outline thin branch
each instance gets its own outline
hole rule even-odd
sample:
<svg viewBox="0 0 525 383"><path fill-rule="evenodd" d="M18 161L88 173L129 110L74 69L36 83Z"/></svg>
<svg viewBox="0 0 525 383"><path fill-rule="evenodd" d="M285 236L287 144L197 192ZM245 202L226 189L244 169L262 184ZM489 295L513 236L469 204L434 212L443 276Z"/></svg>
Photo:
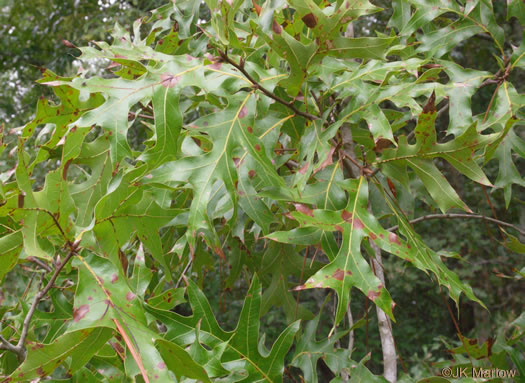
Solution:
<svg viewBox="0 0 525 383"><path fill-rule="evenodd" d="M460 214L432 214L423 216L409 221L410 224L412 224L428 220L437 219L480 219L497 224L498 225L512 228L517 231L522 235L525 235L525 230L522 229L512 224L493 218L481 215L458 213ZM400 226L396 225L386 230L393 231L397 230Z"/></svg>
<svg viewBox="0 0 525 383"><path fill-rule="evenodd" d="M340 152L340 159L342 159L343 166L347 171L350 174L351 178L358 178L361 173L362 173L363 167L353 159L349 152L347 154L343 147ZM341 146L332 138L330 141L331 145L335 147L336 149ZM353 152L353 146L349 149ZM354 144L349 141L350 146ZM352 158L352 162L348 159Z"/></svg>
<svg viewBox="0 0 525 383"><path fill-rule="evenodd" d="M5 339L1 334L0 337L0 350L5 350L10 351L14 353L18 354L18 348Z"/></svg>
<svg viewBox="0 0 525 383"><path fill-rule="evenodd" d="M347 347L349 355L349 359L351 356L354 346L354 338L355 340L354 330L352 329L349 334L348 347ZM348 303L347 312L347 316L349 323L349 328L352 328L354 325L353 315L352 314L350 302Z"/></svg>
<svg viewBox="0 0 525 383"><path fill-rule="evenodd" d="M143 114L132 112L128 112L128 115L137 117L136 116L152 120L154 120L154 117L149 115Z"/></svg>
<svg viewBox="0 0 525 383"><path fill-rule="evenodd" d="M59 230L64 239L69 242L69 241L63 229L58 221L56 216L50 211L49 210L38 207L27 208L25 207L20 207L16 209L32 211L43 212L47 214L53 219L54 223Z"/></svg>
<svg viewBox="0 0 525 383"><path fill-rule="evenodd" d="M252 84L254 88L259 90L269 97L287 107L292 110L296 114L302 116L309 120L316 120L320 118L314 115L301 111L294 106L292 102L287 101L274 94L265 88L254 79L244 68L244 64L242 60L240 65L228 57L227 53L220 50L218 50L220 56L222 60L228 63L233 66L241 72Z"/></svg>
<svg viewBox="0 0 525 383"><path fill-rule="evenodd" d="M27 259L32 262L39 266L41 268L48 272L51 272L52 270L48 265L39 259L34 257L28 257Z"/></svg>
<svg viewBox="0 0 525 383"><path fill-rule="evenodd" d="M26 354L25 342L29 331L29 326L37 307L40 302L47 294L54 284L60 273L63 268L78 251L78 243L71 244L73 243L68 242L70 249L68 254L60 265L58 265L46 286L36 294L29 310L24 319L22 330L19 340L16 346L7 341L3 338L0 339L0 349L7 350L17 354L19 361L24 361Z"/></svg>
<svg viewBox="0 0 525 383"><path fill-rule="evenodd" d="M447 300L444 295L440 288L440 294L444 302L447 307L449 313L457 332L457 334L462 342L466 353L470 361L471 365L473 365L473 362L470 354L469 349L466 344L465 339L460 330L459 324L455 318L451 308Z"/></svg>
<svg viewBox="0 0 525 383"><path fill-rule="evenodd" d="M315 94L311 89L310 92L314 99L316 103L318 109L321 115L325 114L324 113L324 109L323 111L322 105L319 98L318 97L317 98Z"/></svg>
<svg viewBox="0 0 525 383"><path fill-rule="evenodd" d="M302 267L300 277L300 285L304 284L303 283L304 272L306 263L306 258L307 260L309 247L308 245L305 250ZM299 305L300 294L301 290L297 290L296 304L294 318L294 322L297 318L297 317Z"/></svg>
<svg viewBox="0 0 525 383"><path fill-rule="evenodd" d="M192 258L191 257L188 263L185 267L180 276L180 277L177 282L175 286L176 289L180 284L180 283L185 276L186 273L190 266L191 266L192 262Z"/></svg>
<svg viewBox="0 0 525 383"><path fill-rule="evenodd" d="M484 34L480 33L473 36L484 40L489 41L493 43L494 41L491 36Z"/></svg>
<svg viewBox="0 0 525 383"><path fill-rule="evenodd" d="M390 319L380 307L376 305L376 310L378 321L378 325L383 355L384 377L391 383L397 382L397 351ZM375 257L371 258L371 264L373 272L381 282L384 287L385 285L385 279L381 256L381 249L372 240L370 244L374 252ZM370 206L367 210L371 211Z"/></svg>

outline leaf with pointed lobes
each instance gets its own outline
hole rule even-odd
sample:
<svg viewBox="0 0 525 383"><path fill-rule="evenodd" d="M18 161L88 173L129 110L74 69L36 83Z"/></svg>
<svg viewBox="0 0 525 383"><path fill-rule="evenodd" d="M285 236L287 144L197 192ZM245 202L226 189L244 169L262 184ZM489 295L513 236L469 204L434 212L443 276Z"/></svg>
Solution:
<svg viewBox="0 0 525 383"><path fill-rule="evenodd" d="M190 378L206 383L211 383L211 380L203 367L195 362L185 349L172 342L167 341L163 339L158 339L156 342L156 346L161 354L165 362L157 366L159 368L167 368L173 372L180 380L182 376Z"/></svg>
<svg viewBox="0 0 525 383"><path fill-rule="evenodd" d="M351 287L357 287L392 319L394 320L392 310L392 299L380 280L376 277L369 265L361 253L361 243L367 235L362 217L367 217L368 195L368 187L365 177L357 179L350 179L345 181L345 187L348 191L349 197L347 207L339 213L339 222L334 221L334 216L329 216L335 231L339 227L342 231L342 242L334 260L311 277L302 285L294 289L299 290L314 288L330 288L336 291L338 298L338 302L335 323L338 324L344 317L350 297ZM321 219L321 214L315 215Z"/></svg>
<svg viewBox="0 0 525 383"><path fill-rule="evenodd" d="M252 0L252 3L256 12L258 16L260 16L262 9L256 2L255 0Z"/></svg>
<svg viewBox="0 0 525 383"><path fill-rule="evenodd" d="M27 347L27 356L24 362L5 380L12 383L17 382L27 382L44 378L50 375L70 357L74 363L70 366L72 374L85 365L95 353L99 351L109 339L113 336L113 331L105 326L75 331L65 333L49 344L44 344L28 342Z"/></svg>
<svg viewBox="0 0 525 383"><path fill-rule="evenodd" d="M228 362L222 364L222 368L244 369L247 373L246 381L258 381L281 382L284 368L284 360L291 346L295 335L299 329L299 321L294 322L280 334L270 351L265 353L261 352L259 335L262 289L258 278L256 274L246 295L242 310L235 330L231 332L224 331L217 322L207 298L194 282L190 280L187 281L187 289L189 301L193 312L192 316L186 317L170 311L160 310L147 305L145 310L166 325L169 336L172 342L184 347L194 342L198 334L199 341L210 349L216 352L220 362Z"/></svg>
<svg viewBox="0 0 525 383"><path fill-rule="evenodd" d="M318 340L316 335L320 320L321 313L313 319L305 323L303 332L297 342L294 355L292 358L292 365L302 370L304 374L304 381L310 383L318 383L319 379L317 372L317 368L318 360L322 358L325 362L333 359L340 359L348 357L348 350L343 350L339 349L335 346L338 341L349 332L349 330L341 331L337 331L330 336L322 340ZM328 362L327 364L335 374L336 372Z"/></svg>
<svg viewBox="0 0 525 383"><path fill-rule="evenodd" d="M435 101L436 96L435 95L435 91L433 91L426 104L423 108L423 110L422 112L426 114L431 114L435 112L436 112Z"/></svg>

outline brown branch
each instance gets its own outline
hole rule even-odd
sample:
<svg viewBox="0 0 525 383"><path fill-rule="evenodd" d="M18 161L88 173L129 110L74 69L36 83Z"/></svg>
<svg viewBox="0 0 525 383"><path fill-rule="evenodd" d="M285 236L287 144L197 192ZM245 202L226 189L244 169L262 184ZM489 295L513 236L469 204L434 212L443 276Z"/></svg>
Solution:
<svg viewBox="0 0 525 383"><path fill-rule="evenodd" d="M154 120L154 117L149 115L136 113L134 112L128 112L129 117L130 116L135 116L136 118L136 116L152 120Z"/></svg>
<svg viewBox="0 0 525 383"><path fill-rule="evenodd" d="M36 294L29 310L24 319L22 330L18 343L14 345L9 342L2 337L0 337L0 349L7 350L17 354L19 361L24 361L26 354L25 342L29 331L29 326L37 307L40 302L47 294L54 284L60 273L63 268L78 251L78 243L74 243L68 242L70 249L68 254L60 265L58 265L46 286Z"/></svg>
<svg viewBox="0 0 525 383"><path fill-rule="evenodd" d="M50 211L46 209L38 207L28 208L24 207L20 207L16 209L32 211L43 212L47 214L53 219L54 223L59 230L64 239L69 242L69 241L65 233L57 219L57 217Z"/></svg>
<svg viewBox="0 0 525 383"><path fill-rule="evenodd" d="M498 225L512 228L517 231L522 235L525 235L525 230L521 229L514 225L497 219L481 215L469 214L459 213L461 214L432 214L423 216L409 221L410 224L412 224L428 220L437 219L480 219L497 224ZM398 229L400 225L396 225L386 230L390 231L394 231Z"/></svg>
<svg viewBox="0 0 525 383"><path fill-rule="evenodd" d="M241 64L237 63L228 57L227 53L220 50L218 50L220 56L223 61L228 63L233 66L237 69L251 82L253 87L259 90L267 96L287 107L292 110L295 114L299 115L309 120L316 120L320 118L314 115L301 111L294 106L292 102L287 101L274 94L265 88L254 79L244 68L244 63L241 59Z"/></svg>
<svg viewBox="0 0 525 383"><path fill-rule="evenodd" d="M39 259L34 257L29 257L26 259L34 263L40 267L48 272L51 272L52 270L48 265Z"/></svg>
<svg viewBox="0 0 525 383"><path fill-rule="evenodd" d="M444 295L440 288L440 294L444 302L447 307L449 314L453 322L456 329L458 335L463 344L466 353L471 363L471 365L474 365L471 356L469 352L469 349L466 344L465 339L460 330L459 324L455 318L451 308L447 300Z"/></svg>

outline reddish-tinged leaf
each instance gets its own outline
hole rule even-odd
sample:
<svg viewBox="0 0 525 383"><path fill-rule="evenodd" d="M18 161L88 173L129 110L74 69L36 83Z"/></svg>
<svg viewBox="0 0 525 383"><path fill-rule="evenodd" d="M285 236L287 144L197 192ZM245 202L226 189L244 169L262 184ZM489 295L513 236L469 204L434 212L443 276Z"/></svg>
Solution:
<svg viewBox="0 0 525 383"><path fill-rule="evenodd" d="M73 311L73 320L76 322L80 321L90 310L89 305L85 304L78 307L78 308Z"/></svg>
<svg viewBox="0 0 525 383"><path fill-rule="evenodd" d="M272 28L273 32L277 34L281 34L282 32L282 27L274 20L273 19Z"/></svg>
<svg viewBox="0 0 525 383"><path fill-rule="evenodd" d="M333 163L333 154L335 150L335 147L332 147L329 152L326 159L323 161L319 167L315 169L313 173L315 174L320 171L324 169Z"/></svg>
<svg viewBox="0 0 525 383"><path fill-rule="evenodd" d="M335 273L331 276L334 276L332 277L340 281L342 281L344 278L345 273L344 272L342 269L337 269Z"/></svg>
<svg viewBox="0 0 525 383"><path fill-rule="evenodd" d="M375 146L373 150L377 153L380 153L385 149L391 146L392 146L392 142L388 139L382 138L378 138L375 142Z"/></svg>
<svg viewBox="0 0 525 383"><path fill-rule="evenodd" d="M360 230L364 228L364 226L363 222L357 217L352 220L352 224L354 228Z"/></svg>
<svg viewBox="0 0 525 383"><path fill-rule="evenodd" d="M161 77L161 82L162 86L170 88L175 86L179 81L179 77L171 74L162 74Z"/></svg>
<svg viewBox="0 0 525 383"><path fill-rule="evenodd" d="M388 236L388 239L390 243L394 243L398 245L400 245L401 244L399 239L397 235L396 234L391 232Z"/></svg>
<svg viewBox="0 0 525 383"><path fill-rule="evenodd" d="M306 162L298 171L299 173L304 175L304 173L305 175L309 166L309 162Z"/></svg>
<svg viewBox="0 0 525 383"><path fill-rule="evenodd" d="M352 213L346 210L343 210L343 212L341 214L342 219L347 222L350 223L352 222Z"/></svg>
<svg viewBox="0 0 525 383"><path fill-rule="evenodd" d="M149 379L147 373L144 368L142 360L135 347L128 335L119 322L116 318L112 318L118 330L131 353L146 383L149 383Z"/></svg>
<svg viewBox="0 0 525 383"><path fill-rule="evenodd" d="M18 196L18 208L23 208L24 206L25 195L22 191Z"/></svg>
<svg viewBox="0 0 525 383"><path fill-rule="evenodd" d="M380 290L378 291L369 291L368 296L368 297L371 301L375 301L380 295Z"/></svg>
<svg viewBox="0 0 525 383"><path fill-rule="evenodd" d="M255 10L258 16L260 16L262 9L255 1L256 0L252 0L252 3Z"/></svg>
<svg viewBox="0 0 525 383"><path fill-rule="evenodd" d="M60 40L62 41L63 45L69 48L77 48L74 44L69 41L65 39Z"/></svg>
<svg viewBox="0 0 525 383"><path fill-rule="evenodd" d="M390 190L394 196L395 197L397 197L397 191L394 184L391 180L391 179L387 177L387 183Z"/></svg>
<svg viewBox="0 0 525 383"><path fill-rule="evenodd" d="M432 93L423 109L423 113L427 114L431 114L435 112L436 112L435 101L435 92L432 92Z"/></svg>
<svg viewBox="0 0 525 383"><path fill-rule="evenodd" d="M128 260L126 256L123 251L119 248L118 250L118 254L119 258L122 268L124 275L127 275L128 265Z"/></svg>
<svg viewBox="0 0 525 383"><path fill-rule="evenodd" d="M72 159L69 159L64 166L63 170L62 171L62 176L63 180L65 180L67 179L67 175L69 167L71 163Z"/></svg>
<svg viewBox="0 0 525 383"><path fill-rule="evenodd" d="M220 256L220 257L224 262L225 258L225 255L222 249L223 248L216 246L218 247L214 247L214 250L216 254Z"/></svg>
<svg viewBox="0 0 525 383"><path fill-rule="evenodd" d="M239 118L243 118L247 116L248 114L248 108L245 106L243 106L240 111L238 115Z"/></svg>
<svg viewBox="0 0 525 383"><path fill-rule="evenodd" d="M313 217L313 210L307 207L306 205L298 203L294 203L294 205L297 211L309 216Z"/></svg>
<svg viewBox="0 0 525 383"><path fill-rule="evenodd" d="M314 14L310 13L302 17L302 21L310 28L314 28L317 24L317 18Z"/></svg>

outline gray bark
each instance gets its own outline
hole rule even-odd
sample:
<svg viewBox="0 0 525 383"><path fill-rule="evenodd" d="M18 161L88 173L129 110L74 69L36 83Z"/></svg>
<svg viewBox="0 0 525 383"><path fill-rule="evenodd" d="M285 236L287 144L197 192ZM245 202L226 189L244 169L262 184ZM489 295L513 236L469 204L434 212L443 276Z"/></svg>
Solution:
<svg viewBox="0 0 525 383"><path fill-rule="evenodd" d="M382 309L376 306L376 310L378 318L378 324L383 354L384 372L384 376L389 382L394 383L397 381L397 356L391 323L389 318ZM385 285L385 280L382 263L380 248L372 241L370 243L375 253L375 257L372 261L376 276L379 278L383 285Z"/></svg>

